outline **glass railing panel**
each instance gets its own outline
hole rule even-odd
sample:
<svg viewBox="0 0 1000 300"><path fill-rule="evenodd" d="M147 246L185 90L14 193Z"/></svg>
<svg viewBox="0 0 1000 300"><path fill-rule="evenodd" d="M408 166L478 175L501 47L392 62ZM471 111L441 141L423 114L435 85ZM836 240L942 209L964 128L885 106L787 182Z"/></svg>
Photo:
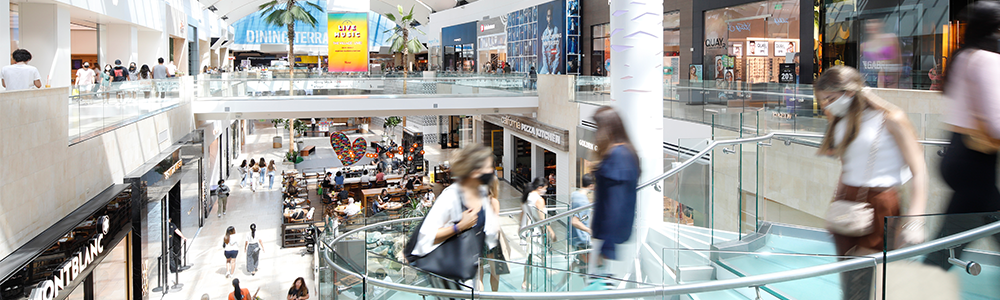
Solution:
<svg viewBox="0 0 1000 300"><path fill-rule="evenodd" d="M364 275L364 268L355 264L350 260L346 259L335 250L331 251L329 251L320 254L325 255L331 259L332 263L351 272L351 273L337 271L331 268L320 272L321 276L319 280L319 299L347 299L352 300L361 299L365 299L365 277L358 275Z"/></svg>
<svg viewBox="0 0 1000 300"><path fill-rule="evenodd" d="M864 293L871 290L875 275L876 260L871 257L812 255L769 253L760 251L753 252L714 250L681 249L663 249L663 256L673 255L680 258L678 266L671 268L664 268L664 285L684 284L771 274L811 267L817 267L849 259L861 259L863 267L857 270L802 279L750 287L696 294L698 296L713 299L860 299L844 297L844 293ZM865 283L844 284L859 280Z"/></svg>
<svg viewBox="0 0 1000 300"><path fill-rule="evenodd" d="M71 143L101 133L105 130L130 123L182 103L184 99L181 95L181 82L187 78L175 78L164 80L144 80L113 83L106 85L98 85L89 91L81 87L75 87L68 101L69 109L68 129Z"/></svg>
<svg viewBox="0 0 1000 300"><path fill-rule="evenodd" d="M472 299L474 280L459 281L439 276L402 263L392 258L386 257L377 253L369 252L369 263L365 274L370 278L392 283L418 287L450 289L466 291L468 295L467 299ZM422 295L377 286L369 282L366 292L366 299L420 299Z"/></svg>
<svg viewBox="0 0 1000 300"><path fill-rule="evenodd" d="M206 98L229 97L248 97L252 98L290 96L289 89L297 96L375 95L433 95L466 96L474 95L487 96L516 96L533 95L534 91L528 87L530 82L525 76L507 76L485 77L480 76L460 77L345 77L297 78L293 80L285 78L244 78L222 79L203 79L198 81L199 96Z"/></svg>
<svg viewBox="0 0 1000 300"><path fill-rule="evenodd" d="M652 284L590 275L594 271L586 272L568 271L563 268L550 268L509 261L502 261L483 258L481 263L484 267L481 277L484 282L484 290L492 291L492 276L497 276L497 291L502 292L572 292L646 288L656 287ZM588 254L582 252L576 260L582 260L590 258ZM489 269L496 266L498 272L494 273ZM583 269L587 266L576 266L576 269Z"/></svg>
<svg viewBox="0 0 1000 300"><path fill-rule="evenodd" d="M945 249L931 253L885 264L880 280L885 283L884 293L887 298L958 299L1000 299L1000 287L996 283L1000 281L1000 234L968 243L956 245L951 250ZM981 213L887 217L884 222L885 236L884 242L886 251L912 246L923 241L930 241L963 232L1000 221L1000 213L996 212Z"/></svg>

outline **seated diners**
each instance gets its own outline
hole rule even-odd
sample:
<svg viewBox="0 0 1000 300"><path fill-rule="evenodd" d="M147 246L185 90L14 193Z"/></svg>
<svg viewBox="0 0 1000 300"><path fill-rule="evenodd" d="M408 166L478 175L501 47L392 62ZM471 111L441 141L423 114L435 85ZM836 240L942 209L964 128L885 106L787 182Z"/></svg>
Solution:
<svg viewBox="0 0 1000 300"><path fill-rule="evenodd" d="M283 213L286 223L304 222L312 219L314 208L308 208L308 210L303 208L285 208Z"/></svg>
<svg viewBox="0 0 1000 300"><path fill-rule="evenodd" d="M366 187L370 187L371 178L370 178L368 170L364 170L362 171L362 175L360 178L360 182L361 186Z"/></svg>
<svg viewBox="0 0 1000 300"><path fill-rule="evenodd" d="M340 217L347 218L353 217L357 215L361 212L361 208L360 203L356 203L353 198L349 197L341 201L342 205L334 209L334 210Z"/></svg>

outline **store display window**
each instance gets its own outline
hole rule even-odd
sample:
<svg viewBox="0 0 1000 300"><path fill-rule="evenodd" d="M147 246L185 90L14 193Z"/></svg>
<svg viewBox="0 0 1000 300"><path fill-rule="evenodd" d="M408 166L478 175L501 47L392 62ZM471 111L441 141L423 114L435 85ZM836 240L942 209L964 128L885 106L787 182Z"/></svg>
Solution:
<svg viewBox="0 0 1000 300"><path fill-rule="evenodd" d="M778 82L779 65L783 63L792 63L800 51L799 28L800 5L798 0L779 0L777 1L763 1L708 11L705 12L705 28L703 64L706 79L732 82L743 81L750 83L759 83Z"/></svg>
<svg viewBox="0 0 1000 300"><path fill-rule="evenodd" d="M948 62L948 55L957 47L960 24L951 20L951 6L958 2L939 4L923 4L892 0L868 0L862 8L853 2L823 0L815 9L820 13L817 26L819 45L817 49L817 73L834 66L845 65L857 68L865 77L866 84L871 87L907 89L934 90L940 89L943 71Z"/></svg>
<svg viewBox="0 0 1000 300"><path fill-rule="evenodd" d="M592 41L591 45L592 49L591 56L592 76L607 76L608 74L607 70L610 66L611 53L610 48L610 23L604 23L591 26L591 33Z"/></svg>

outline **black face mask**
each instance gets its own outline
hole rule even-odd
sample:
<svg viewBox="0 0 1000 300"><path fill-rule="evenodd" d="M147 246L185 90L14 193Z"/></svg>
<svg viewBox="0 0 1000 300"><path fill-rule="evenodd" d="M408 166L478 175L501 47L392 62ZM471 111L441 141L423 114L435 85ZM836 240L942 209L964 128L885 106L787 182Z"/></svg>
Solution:
<svg viewBox="0 0 1000 300"><path fill-rule="evenodd" d="M495 174L493 173L488 173L479 176L478 179L482 185L489 185L495 178Z"/></svg>

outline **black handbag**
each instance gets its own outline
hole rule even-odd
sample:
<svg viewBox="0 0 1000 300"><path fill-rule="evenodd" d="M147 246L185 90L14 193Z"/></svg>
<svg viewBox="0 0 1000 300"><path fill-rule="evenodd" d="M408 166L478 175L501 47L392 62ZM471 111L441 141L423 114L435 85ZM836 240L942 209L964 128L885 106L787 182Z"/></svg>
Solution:
<svg viewBox="0 0 1000 300"><path fill-rule="evenodd" d="M435 249L423 256L412 255L412 251L415 247L420 231L426 219L426 215L418 227L412 232L404 248L404 255L411 266L449 279L466 280L473 278L478 274L480 254L483 250L485 242L485 235L483 228L476 226L451 237L443 242ZM465 210L464 201L460 198L463 212Z"/></svg>

